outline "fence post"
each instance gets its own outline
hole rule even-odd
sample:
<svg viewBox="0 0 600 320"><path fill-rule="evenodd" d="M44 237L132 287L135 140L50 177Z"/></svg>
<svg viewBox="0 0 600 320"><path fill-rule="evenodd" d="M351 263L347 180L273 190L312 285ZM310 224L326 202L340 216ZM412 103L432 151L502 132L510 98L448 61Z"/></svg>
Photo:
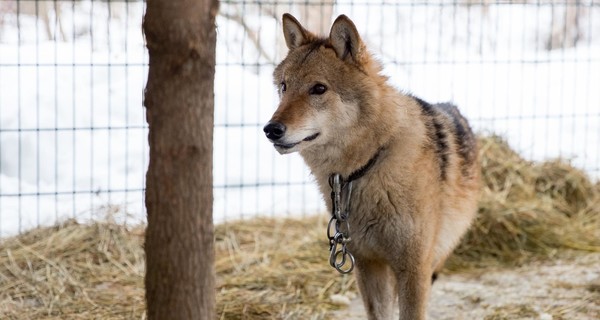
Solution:
<svg viewBox="0 0 600 320"><path fill-rule="evenodd" d="M146 300L149 319L215 319L214 260L214 240L212 214L212 157L215 51L216 39L215 18L218 6L218 0L147 0L147 8L143 24L143 28L149 52L149 72L144 101L149 127L150 162L147 174L146 201L148 220L145 243L146 261Z"/></svg>

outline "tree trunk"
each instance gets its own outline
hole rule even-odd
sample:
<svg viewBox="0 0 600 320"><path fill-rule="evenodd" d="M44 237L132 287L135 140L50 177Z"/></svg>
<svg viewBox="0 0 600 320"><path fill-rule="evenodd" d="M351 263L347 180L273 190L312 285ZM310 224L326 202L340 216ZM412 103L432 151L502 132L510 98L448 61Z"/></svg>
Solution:
<svg viewBox="0 0 600 320"><path fill-rule="evenodd" d="M216 32L215 21L218 5L218 0L147 0L147 8L143 26L149 52L149 72L144 102L149 128L150 162L147 174L146 201L148 224L145 241L146 263L146 298L148 319L215 319L214 258L212 208L212 157L214 86Z"/></svg>

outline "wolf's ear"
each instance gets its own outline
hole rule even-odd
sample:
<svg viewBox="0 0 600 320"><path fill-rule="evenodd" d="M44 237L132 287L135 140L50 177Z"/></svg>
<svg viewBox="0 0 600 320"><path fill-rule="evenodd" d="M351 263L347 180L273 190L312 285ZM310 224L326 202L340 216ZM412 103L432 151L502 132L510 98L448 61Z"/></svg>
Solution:
<svg viewBox="0 0 600 320"><path fill-rule="evenodd" d="M297 19L288 13L284 13L282 18L283 30L285 39L287 46L290 50L294 49L307 42L308 38L310 37L310 33L305 29L302 26Z"/></svg>
<svg viewBox="0 0 600 320"><path fill-rule="evenodd" d="M340 15L334 22L331 28L330 35L329 34L330 41L339 58L345 60L350 55L353 60L357 60L363 45L355 25L346 15Z"/></svg>

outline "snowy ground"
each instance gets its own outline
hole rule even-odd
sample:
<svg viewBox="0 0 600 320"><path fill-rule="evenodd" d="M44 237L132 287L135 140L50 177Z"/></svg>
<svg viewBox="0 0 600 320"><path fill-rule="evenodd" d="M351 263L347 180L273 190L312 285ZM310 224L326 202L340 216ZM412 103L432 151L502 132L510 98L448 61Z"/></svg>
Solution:
<svg viewBox="0 0 600 320"><path fill-rule="evenodd" d="M600 318L600 271L597 267L600 263L600 254L596 253L574 258L561 258L551 261L537 262L514 269L498 269L447 275L442 275L433 286L429 309L429 318L438 320L499 319L526 319L539 320L566 319L591 320ZM350 300L338 299L342 301L349 301L349 307L338 314L340 318L351 320L366 319L362 302L358 296Z"/></svg>
<svg viewBox="0 0 600 320"><path fill-rule="evenodd" d="M51 26L56 32L59 20L66 36L64 40L50 41L41 22L23 10L19 19L11 13L2 15L0 33L0 237L68 217L95 219L115 210L135 221L144 220L143 189L148 157L147 134L142 98L147 71L147 58L140 26L144 3L60 2L61 15ZM454 1L443 5L369 2L338 1L332 18L343 12L352 18L371 49L386 64L385 72L396 86L433 102L450 100L459 105L478 131L500 133L530 160L565 156L597 178L600 172L600 40L600 6L583 1L577 26L581 36L576 46L546 50L544 43L555 29L560 29L567 14L564 6L502 5L456 6ZM271 79L273 64L283 54L280 24L270 14L270 6L246 4L222 4L222 11L232 14L242 12L244 24L219 16L218 21L214 155L215 221L258 215L305 214L323 210L323 203L298 155L279 156L264 138L261 129L278 103ZM300 13L300 4L277 6L274 11ZM244 25L253 31L266 54L262 55L244 29Z"/></svg>

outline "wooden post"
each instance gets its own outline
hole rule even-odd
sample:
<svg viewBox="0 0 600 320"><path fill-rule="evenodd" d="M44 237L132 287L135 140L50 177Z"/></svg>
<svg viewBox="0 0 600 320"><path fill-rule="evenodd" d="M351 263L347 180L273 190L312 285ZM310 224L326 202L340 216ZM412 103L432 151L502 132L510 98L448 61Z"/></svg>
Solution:
<svg viewBox="0 0 600 320"><path fill-rule="evenodd" d="M143 27L149 53L149 72L144 101L149 127L150 162L147 174L146 201L148 224L145 241L146 263L146 275L145 279L148 319L215 319L214 260L214 239L212 215L212 157L215 55L216 36L215 19L218 8L218 0L147 0L147 10L144 18Z"/></svg>

